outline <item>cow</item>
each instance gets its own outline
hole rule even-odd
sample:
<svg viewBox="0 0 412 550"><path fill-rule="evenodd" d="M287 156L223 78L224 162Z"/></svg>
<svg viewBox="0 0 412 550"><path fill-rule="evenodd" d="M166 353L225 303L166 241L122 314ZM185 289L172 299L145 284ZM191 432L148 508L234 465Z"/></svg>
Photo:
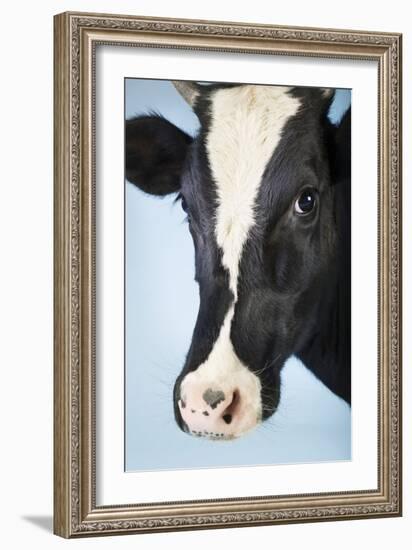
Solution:
<svg viewBox="0 0 412 550"><path fill-rule="evenodd" d="M145 192L160 197L174 193L186 214L195 253L195 279L199 285L200 306L191 342L183 367L175 382L173 393L174 416L178 425L187 434L215 440L228 440L242 436L273 415L278 407L281 394L281 370L287 359L294 354L335 394L350 404L351 393L350 288L350 151L351 114L349 109L340 123L334 126L327 117L334 95L333 89L239 84L203 84L179 81L172 83L198 117L201 129L192 137L158 114L144 114L125 121L125 167L127 180Z"/></svg>

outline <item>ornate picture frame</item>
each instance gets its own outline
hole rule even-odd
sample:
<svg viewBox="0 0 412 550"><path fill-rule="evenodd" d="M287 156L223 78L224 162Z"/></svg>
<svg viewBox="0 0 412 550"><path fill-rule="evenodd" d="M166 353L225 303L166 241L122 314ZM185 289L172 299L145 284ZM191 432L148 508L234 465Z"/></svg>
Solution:
<svg viewBox="0 0 412 550"><path fill-rule="evenodd" d="M64 13L55 16L54 39L55 102L54 227L55 234L54 277L55 314L54 383L54 533L67 538L108 534L140 533L332 520L397 516L401 514L401 95L401 34L287 27L207 21L198 21L81 13ZM258 55L353 61L362 60L377 63L377 127L376 145L377 151L377 279L378 283L377 314L377 487L334 492L280 494L204 499L141 502L137 493L134 503L101 504L96 497L98 486L96 467L99 451L96 442L97 395L96 362L96 309L98 298L96 294L96 186L96 48L104 45L131 49L150 48L176 51L233 53L252 57Z"/></svg>

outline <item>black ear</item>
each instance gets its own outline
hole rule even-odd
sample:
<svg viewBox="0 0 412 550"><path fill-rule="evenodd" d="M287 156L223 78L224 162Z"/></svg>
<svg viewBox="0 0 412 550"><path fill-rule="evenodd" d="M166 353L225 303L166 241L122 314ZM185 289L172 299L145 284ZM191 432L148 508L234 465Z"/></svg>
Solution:
<svg viewBox="0 0 412 550"><path fill-rule="evenodd" d="M344 115L339 125L335 131L335 180L350 180L351 170L351 108L349 108Z"/></svg>
<svg viewBox="0 0 412 550"><path fill-rule="evenodd" d="M168 121L159 116L141 116L126 121L125 142L125 155L126 179L147 193L161 196L176 192L180 189L180 179L183 165L189 146L192 141L191 137Z"/></svg>

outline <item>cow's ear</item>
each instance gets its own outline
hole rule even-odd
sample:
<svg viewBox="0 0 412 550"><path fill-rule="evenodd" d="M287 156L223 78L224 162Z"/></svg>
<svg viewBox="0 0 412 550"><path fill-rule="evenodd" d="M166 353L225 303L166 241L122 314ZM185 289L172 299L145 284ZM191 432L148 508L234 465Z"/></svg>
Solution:
<svg viewBox="0 0 412 550"><path fill-rule="evenodd" d="M175 192L180 189L180 179L184 161L192 138L174 125L160 116L140 116L126 121L125 142L125 159L126 179L147 193L160 196Z"/></svg>
<svg viewBox="0 0 412 550"><path fill-rule="evenodd" d="M337 180L346 179L350 178L351 170L351 107L345 113L335 131L334 147L335 151L334 155L335 159L334 166L335 164L335 170L334 179Z"/></svg>

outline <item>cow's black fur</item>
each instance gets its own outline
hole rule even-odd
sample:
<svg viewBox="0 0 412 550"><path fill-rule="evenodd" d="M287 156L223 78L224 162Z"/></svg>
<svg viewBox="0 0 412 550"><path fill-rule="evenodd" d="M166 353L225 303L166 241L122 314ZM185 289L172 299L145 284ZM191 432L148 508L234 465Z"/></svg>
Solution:
<svg viewBox="0 0 412 550"><path fill-rule="evenodd" d="M289 356L296 354L312 372L336 394L349 403L351 398L350 341L350 109L338 128L328 121L327 115L331 100L319 89L296 88L288 92L300 98L302 105L297 114L287 122L280 141L266 168L255 204L256 220L244 247L240 264L238 296L231 332L233 346L240 360L259 376L262 384L263 419L271 416L278 406L280 395L280 370ZM189 225L195 248L196 279L200 292L200 309L184 367L176 382L174 392L175 416L179 425L184 428L177 405L180 382L187 373L194 370L206 360L217 338L225 316L234 298L229 286L229 274L222 264L220 251L215 240L214 216L217 203L216 189L206 155L205 141L209 127L209 89L202 93L195 109L201 123L199 134L193 139L169 122L158 116L142 116L126 121L126 178L146 192L157 195L178 192L188 213ZM292 207L302 191L310 188L316 198L315 208L308 216L297 216Z"/></svg>

